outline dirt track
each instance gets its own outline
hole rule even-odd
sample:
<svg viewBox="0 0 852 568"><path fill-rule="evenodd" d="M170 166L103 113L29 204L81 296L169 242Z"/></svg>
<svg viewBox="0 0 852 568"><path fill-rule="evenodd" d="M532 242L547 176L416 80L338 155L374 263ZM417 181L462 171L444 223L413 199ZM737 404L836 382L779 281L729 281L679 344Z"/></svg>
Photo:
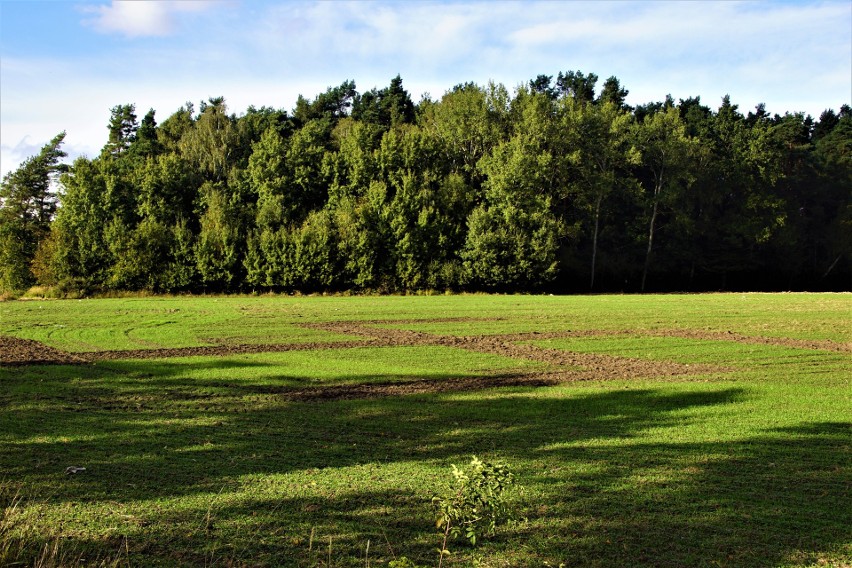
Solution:
<svg viewBox="0 0 852 568"><path fill-rule="evenodd" d="M373 341L396 346L414 346L435 345L543 362L560 368L560 375L569 375L572 380L585 380L599 378L620 378L681 375L717 371L720 367L704 365L686 365L674 362L652 361L543 348L532 345L514 343L520 341L542 338L534 333L529 336L443 336L405 330L379 328L356 323L336 322L334 323L310 325L306 327L351 335L366 337Z"/></svg>
<svg viewBox="0 0 852 568"><path fill-rule="evenodd" d="M242 354L344 348L410 346L443 346L542 362L549 366L548 370L474 377L459 377L452 380L431 380L421 379L402 382L347 385L304 389L276 389L276 393L291 400L319 400L380 397L429 392L460 391L502 386L538 386L577 381L648 377L668 377L723 372L730 370L718 366L702 364L689 365L670 361L656 361L545 348L525 343L534 340L578 337L629 336L677 337L701 340L711 340L835 351L850 351L850 345L827 341L809 341L745 336L733 333L692 330L574 331L467 336L438 335L408 330L383 328L382 325L413 323L387 320L362 322L333 322L303 325L307 328L329 331L354 337L349 341L273 344L227 344L201 347L93 352L72 354L49 347L36 341L0 336L0 366L15 366L37 364L82 364L105 360L159 358L193 356L224 356Z"/></svg>

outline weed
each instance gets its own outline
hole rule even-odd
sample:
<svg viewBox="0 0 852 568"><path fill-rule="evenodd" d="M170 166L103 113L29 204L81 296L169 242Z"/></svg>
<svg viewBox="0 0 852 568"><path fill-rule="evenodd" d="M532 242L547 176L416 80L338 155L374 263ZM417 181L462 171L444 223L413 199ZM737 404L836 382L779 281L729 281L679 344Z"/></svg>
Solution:
<svg viewBox="0 0 852 568"><path fill-rule="evenodd" d="M474 455L469 465L465 470L452 464L453 485L447 495L434 497L432 501L439 514L436 526L443 529L444 539L439 553L441 557L448 553L446 545L449 536L456 538L463 537L473 545L483 536L491 535L495 532L497 525L508 517L509 509L507 505L505 492L514 482L514 475L507 465L497 462L484 462Z"/></svg>

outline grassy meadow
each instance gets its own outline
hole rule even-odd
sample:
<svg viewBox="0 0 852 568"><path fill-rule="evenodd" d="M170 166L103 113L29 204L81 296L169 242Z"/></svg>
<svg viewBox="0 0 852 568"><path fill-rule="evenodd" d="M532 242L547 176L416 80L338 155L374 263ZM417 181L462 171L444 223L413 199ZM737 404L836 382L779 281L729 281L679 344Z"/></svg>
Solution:
<svg viewBox="0 0 852 568"><path fill-rule="evenodd" d="M235 566L386 566L405 557L421 566L436 566L442 538L430 498L449 489L452 464L464 465L475 455L508 463L520 485L508 496L514 518L475 546L453 541L443 566L716 566L852 566L852 294L709 294L637 296L168 297L0 302L0 335L34 340L71 353L235 345L302 344L300 350L159 358L125 358L74 365L0 365L0 565ZM433 337L481 336L551 354L538 360L444 344L351 345L365 339L323 325L351 321L378 330L418 332ZM589 378L539 385L488 386L488 378L570 372L554 363L552 354L564 352L647 362L651 372L638 376L610 375L604 370ZM369 395L369 387L416 384L445 385L482 378L484 388ZM317 389L356 387L361 394L314 398L289 396ZM696 365L697 373L654 374L654 363ZM83 473L65 475L67 466L85 466Z"/></svg>

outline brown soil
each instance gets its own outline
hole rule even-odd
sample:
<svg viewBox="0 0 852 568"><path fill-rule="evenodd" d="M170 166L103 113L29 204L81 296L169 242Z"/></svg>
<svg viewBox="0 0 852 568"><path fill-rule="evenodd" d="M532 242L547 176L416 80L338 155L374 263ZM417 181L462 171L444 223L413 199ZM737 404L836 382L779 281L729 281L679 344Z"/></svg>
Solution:
<svg viewBox="0 0 852 568"><path fill-rule="evenodd" d="M505 342L514 342L582 337L617 336L642 336L667 337L702 340L730 341L747 344L766 345L843 352L852 352L852 342L838 342L830 340L810 340L775 337L751 336L728 331L720 331L689 329L649 329L615 330L587 329L551 332L537 332L487 335L481 337L501 340ZM312 327L318 329L358 333L374 328L365 326L399 325L415 325L421 323L439 323L504 321L505 318L463 318L438 318L418 320L367 320L355 322L337 322L326 324L305 324L305 327Z"/></svg>
<svg viewBox="0 0 852 568"><path fill-rule="evenodd" d="M378 398L417 394L472 391L490 388L523 386L527 387L550 386L570 381L560 373L521 373L478 377L463 377L444 379L424 379L409 381L343 385L302 389L280 389L276 392L284 399L296 401L337 400Z"/></svg>
<svg viewBox="0 0 852 568"><path fill-rule="evenodd" d="M75 364L84 362L81 358L66 352L49 347L37 341L4 336L0 336L0 366L5 365L9 366L37 364Z"/></svg>
<svg viewBox="0 0 852 568"><path fill-rule="evenodd" d="M647 330L617 331L587 330L456 337L399 329L389 329L375 326L408 323L423 323L418 321L379 320L358 322L334 322L303 325L307 327L352 336L352 341L298 343L294 344L224 344L204 347L109 351L70 354L47 346L36 341L0 336L0 366L36 364L77 364L119 359L142 359L193 356L224 356L242 354L345 348L405 346L444 346L546 363L550 370L438 380L427 379L398 382L345 385L299 389L280 388L269 391L286 399L300 401L383 397L410 394L473 390L505 386L539 386L578 381L647 377L669 377L724 372L729 370L718 366L699 364L691 365L668 361L655 361L544 348L522 342L546 339L603 336L647 336L729 341L835 351L850 351L850 345L828 341L812 341L778 338L752 337L734 333L693 330ZM445 318L439 321L469 321Z"/></svg>
<svg viewBox="0 0 852 568"><path fill-rule="evenodd" d="M626 334L637 334L659 337L674 337L704 340L731 341L748 344L777 346L840 352L852 352L852 342L841 343L830 340L807 340L788 338L781 338L754 336L748 336L728 331L723 332L682 329L683 330L657 330L622 332Z"/></svg>
<svg viewBox="0 0 852 568"><path fill-rule="evenodd" d="M683 375L719 371L721 367L708 365L690 365L667 361L652 361L596 354L570 352L558 349L543 348L532 345L513 343L530 338L520 335L502 336L443 336L405 330L368 327L353 322L336 322L325 324L310 324L305 327L367 337L371 340L398 346L417 346L432 345L452 347L478 352L532 360L559 367L561 371L570 370L574 380L583 380ZM544 334L531 334L531 338L541 338Z"/></svg>
<svg viewBox="0 0 852 568"><path fill-rule="evenodd" d="M176 348L164 348L140 350L122 350L79 353L80 358L91 362L103 360L169 358L174 357L203 356L221 356L292 351L302 351L335 348L348 348L368 346L388 346L380 342L370 341L339 341L337 342L320 342L273 344L223 344L211 346Z"/></svg>

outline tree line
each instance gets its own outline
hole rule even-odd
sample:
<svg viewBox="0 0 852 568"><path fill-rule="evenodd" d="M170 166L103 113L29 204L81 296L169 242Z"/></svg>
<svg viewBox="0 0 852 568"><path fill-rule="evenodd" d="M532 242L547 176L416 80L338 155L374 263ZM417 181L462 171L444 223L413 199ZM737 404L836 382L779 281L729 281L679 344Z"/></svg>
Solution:
<svg viewBox="0 0 852 568"><path fill-rule="evenodd" d="M153 108L139 121L134 104L112 107L107 141L100 154L62 165L64 132L2 180L0 198L0 289L21 290L36 284L87 293L121 290L192 292L370 290L606 291L852 289L852 109L825 110L817 120L800 112L770 115L762 104L744 115L726 95L715 110L696 97L627 106L627 90L612 76L598 89L596 74L572 71L554 76L541 75L510 92L503 84L458 84L436 101L427 95L415 105L398 75L387 87L359 93L351 80L309 99L300 96L293 111L250 107L241 116L229 113L223 97L183 106L159 124Z"/></svg>

